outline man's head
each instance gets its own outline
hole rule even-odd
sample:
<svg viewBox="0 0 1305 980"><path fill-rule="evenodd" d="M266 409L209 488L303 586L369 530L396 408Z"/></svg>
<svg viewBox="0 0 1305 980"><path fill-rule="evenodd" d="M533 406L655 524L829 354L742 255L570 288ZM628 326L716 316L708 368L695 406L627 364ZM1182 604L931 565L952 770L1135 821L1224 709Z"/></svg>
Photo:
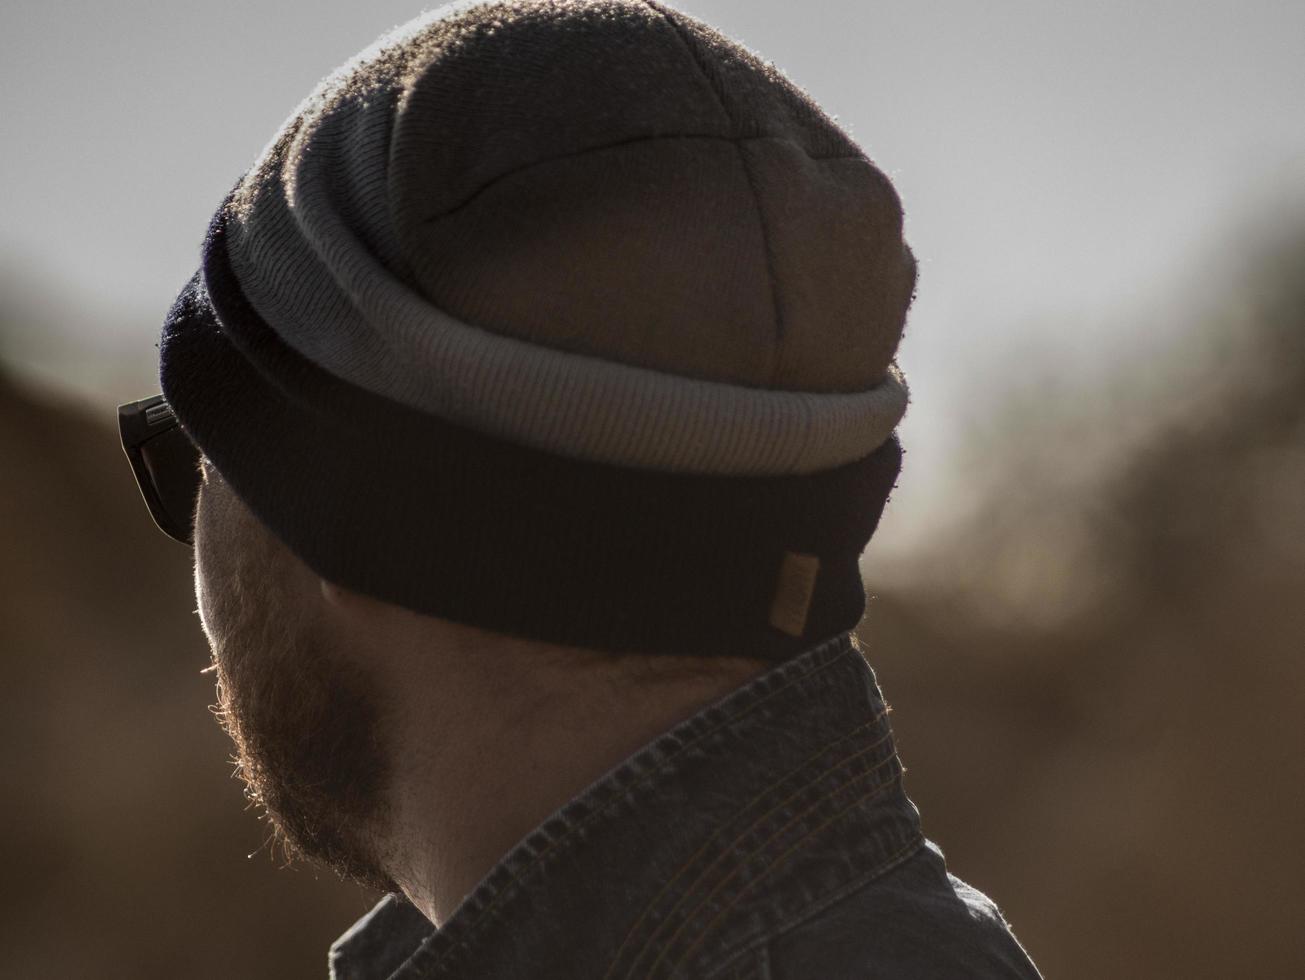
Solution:
<svg viewBox="0 0 1305 980"><path fill-rule="evenodd" d="M223 689L223 710L252 789L296 847L384 885L389 740L412 728L413 682L488 685L528 676L546 701L629 687L634 674L661 685L705 673L711 681L783 659L858 623L865 603L858 562L896 479L901 454L894 433L908 396L894 361L916 273L893 186L855 142L772 65L698 21L657 3L634 0L525 0L447 7L399 29L328 78L296 111L213 217L198 271L170 311L161 343L161 386L181 425L210 461L196 532L197 586ZM456 697L434 699L456 717Z"/></svg>

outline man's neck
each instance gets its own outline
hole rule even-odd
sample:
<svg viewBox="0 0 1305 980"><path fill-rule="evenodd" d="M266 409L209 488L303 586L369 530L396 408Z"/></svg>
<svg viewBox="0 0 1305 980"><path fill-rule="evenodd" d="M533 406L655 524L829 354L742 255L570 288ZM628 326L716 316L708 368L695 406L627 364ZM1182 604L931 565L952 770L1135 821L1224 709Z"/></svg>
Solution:
<svg viewBox="0 0 1305 980"><path fill-rule="evenodd" d="M437 926L442 925L499 860L547 817L648 742L768 668L767 662L724 657L701 674L638 679L597 661L577 667L510 657L490 671L498 651L478 651L450 667L453 658L413 658L423 668L397 686L402 709L395 716L391 757L396 761L390 795L393 807L391 832L385 842L388 870L410 901Z"/></svg>

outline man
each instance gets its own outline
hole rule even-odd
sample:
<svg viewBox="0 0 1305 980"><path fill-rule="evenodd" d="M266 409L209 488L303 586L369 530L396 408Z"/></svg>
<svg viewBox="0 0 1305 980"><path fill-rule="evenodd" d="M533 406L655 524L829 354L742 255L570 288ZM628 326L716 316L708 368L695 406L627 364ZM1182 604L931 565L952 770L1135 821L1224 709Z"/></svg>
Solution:
<svg viewBox="0 0 1305 980"><path fill-rule="evenodd" d="M853 633L865 609L858 562L898 474L906 387L893 361L916 280L895 191L857 145L775 68L703 24L656 2L562 0L447 7L396 31L322 82L214 215L198 271L167 316L161 346L162 397L123 408L124 440L160 526L195 545L197 597L218 673L220 707L248 786L291 848L391 894L332 947L335 980L442 977L692 978L1037 977L993 903L947 873L906 795L883 701Z"/></svg>

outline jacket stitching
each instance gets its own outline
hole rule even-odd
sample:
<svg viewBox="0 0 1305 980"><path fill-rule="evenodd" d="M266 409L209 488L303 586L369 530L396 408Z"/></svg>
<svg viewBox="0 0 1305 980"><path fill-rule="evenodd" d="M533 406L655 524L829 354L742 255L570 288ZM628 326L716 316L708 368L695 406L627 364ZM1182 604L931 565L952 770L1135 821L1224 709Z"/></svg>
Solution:
<svg viewBox="0 0 1305 980"><path fill-rule="evenodd" d="M764 937L768 944L781 936L799 927L825 910L861 890L913 856L924 846L925 840L923 834L917 833L901 848L888 857L885 862L855 876L838 888L822 896L797 914L786 919L781 919L774 929Z"/></svg>
<svg viewBox="0 0 1305 980"><path fill-rule="evenodd" d="M639 959L661 932L670 926L670 920L685 902L695 897L694 889L723 860L733 857L737 860L741 858L735 851L744 839L758 830L778 810L815 786L819 781L859 757L885 744L892 737L890 732L875 741L842 758L759 815L749 824L701 871L667 913L665 921L653 930L634 956L631 967L626 973L628 977ZM834 793L824 793L752 852L742 856L743 860L756 856L772 840ZM801 766L776 780L759 795L755 803L784 781L809 769L812 762L832 745L847 737L840 736ZM871 769L838 787L834 792L877 772L896 755L894 754ZM676 872L677 879L713 841L709 841ZM705 897L710 898L724 883L729 881L740 868L736 868ZM686 923L682 922L667 941L672 943Z"/></svg>
<svg viewBox="0 0 1305 980"><path fill-rule="evenodd" d="M828 826L858 805L881 794L893 784L888 784L855 800L795 843L778 857L760 874L743 888L728 905L723 908L707 924L697 938L689 946L673 965L670 975L674 975L695 950L710 934L713 926L742 899L745 894L793 853L807 838ZM923 842L922 835L916 834L903 846L895 851L862 876L862 881L880 876L904 858L918 850Z"/></svg>
<svg viewBox="0 0 1305 980"><path fill-rule="evenodd" d="M883 783L877 783L854 798L851 804L835 812L834 816L801 835L790 847L769 863L755 879L744 883L731 900L705 925L697 938L689 946L680 962L705 938L716 921L733 907L752 887L812 836L855 807L882 794L897 784L898 777ZM839 792L877 774L897 759L895 752L870 769L852 778L833 792L823 795L809 806L797 814L765 840L704 896L701 904L706 903L742 871L747 860L764 854L765 848ZM679 935L692 920L684 919L665 941L661 951L648 969L647 975L652 976L657 966L667 954ZM671 972L679 967L677 962Z"/></svg>
<svg viewBox="0 0 1305 980"><path fill-rule="evenodd" d="M629 930L616 951L604 976L604 980L611 976L620 960L621 956L648 915L671 887L691 867L716 843L723 837L726 827L721 827L690 856L662 886L658 892L647 904ZM831 748L878 724L888 713L885 707L870 720L826 743L795 767L770 783L735 813L740 814L748 812L783 782L805 773L811 765ZM851 758L847 757L834 764L831 768L803 784L791 795L762 814L728 845L701 873L706 873L765 818ZM684 894L669 911L668 916L673 915L683 901L691 894L691 890ZM868 748L859 750L857 754L882 744L885 739L881 738Z"/></svg>
<svg viewBox="0 0 1305 980"><path fill-rule="evenodd" d="M731 952L724 966L715 968L704 976L703 980L770 980L769 961L769 936L763 936L745 947Z"/></svg>

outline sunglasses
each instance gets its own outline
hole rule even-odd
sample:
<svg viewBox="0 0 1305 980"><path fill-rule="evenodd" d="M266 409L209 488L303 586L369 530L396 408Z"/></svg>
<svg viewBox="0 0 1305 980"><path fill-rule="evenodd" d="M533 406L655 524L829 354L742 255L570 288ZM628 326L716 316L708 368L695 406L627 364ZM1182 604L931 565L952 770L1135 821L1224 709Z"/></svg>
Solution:
<svg viewBox="0 0 1305 980"><path fill-rule="evenodd" d="M171 408L161 394L119 406L118 413L121 441L146 504L157 527L174 540L192 545L195 508L201 480L200 452L181 427Z"/></svg>

